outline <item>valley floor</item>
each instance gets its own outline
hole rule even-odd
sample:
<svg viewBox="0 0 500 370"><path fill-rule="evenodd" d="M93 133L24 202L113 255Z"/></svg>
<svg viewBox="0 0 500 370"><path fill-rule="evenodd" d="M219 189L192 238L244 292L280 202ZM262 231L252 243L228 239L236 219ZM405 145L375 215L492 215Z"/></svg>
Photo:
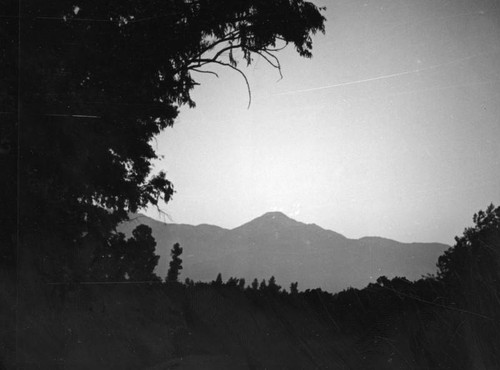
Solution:
<svg viewBox="0 0 500 370"><path fill-rule="evenodd" d="M55 286L35 286L16 292L4 285L1 293L3 322L8 329L2 333L2 366L7 369L288 369L447 369L472 368L467 349L461 342L465 328L460 315L435 308L429 309L411 308L379 316L369 324L336 313L317 291L295 295L285 294L269 295L261 292L207 284L186 287L180 284L129 284ZM17 315L17 321L9 320L8 315Z"/></svg>

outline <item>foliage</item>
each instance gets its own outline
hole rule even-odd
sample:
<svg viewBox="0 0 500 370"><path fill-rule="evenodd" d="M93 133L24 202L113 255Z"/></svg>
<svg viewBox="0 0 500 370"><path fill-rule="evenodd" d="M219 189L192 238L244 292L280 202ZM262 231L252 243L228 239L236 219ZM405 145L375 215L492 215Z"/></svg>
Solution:
<svg viewBox="0 0 500 370"><path fill-rule="evenodd" d="M214 280L214 285L218 286L222 286L223 284L222 276L221 273L218 273L218 274L215 281Z"/></svg>
<svg viewBox="0 0 500 370"><path fill-rule="evenodd" d="M262 280L259 286L259 290L261 291L265 291L267 289L267 285L265 279L262 279Z"/></svg>
<svg viewBox="0 0 500 370"><path fill-rule="evenodd" d="M242 279L239 279L237 284L239 289L242 290L246 289L245 288L245 284L246 282L244 278L240 278Z"/></svg>
<svg viewBox="0 0 500 370"><path fill-rule="evenodd" d="M251 284L251 289L257 291L259 287L259 283L257 278L254 278L254 279Z"/></svg>
<svg viewBox="0 0 500 370"><path fill-rule="evenodd" d="M232 288L234 288L238 287L238 285L239 279L232 277L231 276L225 284L225 286Z"/></svg>
<svg viewBox="0 0 500 370"><path fill-rule="evenodd" d="M438 278L454 289L455 293L461 295L461 299L466 299L467 295L473 291L478 292L483 296L493 297L500 303L500 208L490 205L485 211L479 211L473 218L474 226L465 229L463 236L457 237L455 246L446 251L438 260Z"/></svg>
<svg viewBox="0 0 500 370"><path fill-rule="evenodd" d="M271 292L276 294L280 292L281 288L276 282L276 280L274 276L270 276L272 277L269 279L267 287L267 291Z"/></svg>
<svg viewBox="0 0 500 370"><path fill-rule="evenodd" d="M172 258L169 264L169 269L167 273L166 281L169 282L177 282L179 277L180 271L182 268L182 260L179 256L182 254L183 250L180 246L180 244L179 243L175 243L171 251L171 256Z"/></svg>
<svg viewBox="0 0 500 370"><path fill-rule="evenodd" d="M105 281L120 281L124 280L135 281L159 281L159 277L153 272L158 262L159 256L155 254L156 243L153 237L151 228L145 225L139 225L132 231L132 237L126 240L123 233L113 234L106 245L98 249L93 253L94 257L89 277L94 280Z"/></svg>
<svg viewBox="0 0 500 370"><path fill-rule="evenodd" d="M237 66L238 55L249 64L257 54L279 69L279 62L275 54L283 46L291 42L300 56L310 57L312 48L311 34L324 30L324 19L317 7L302 0L285 0L267 1L253 0L235 1L231 0L107 1L88 0L74 3L57 0L48 2L22 2L19 25L21 39L19 101L22 105L21 163L20 226L22 230L23 258L33 258L44 272L59 279L72 274L86 236L94 241L94 249L104 248L113 237L113 231L118 223L127 219L129 213L151 204L156 206L172 197L174 189L164 173L152 174L152 163L158 158L151 142L160 131L173 124L181 105L195 106L190 94L196 83L194 74L212 72L206 69L212 65L224 66L240 72ZM1 98L8 101L11 91Z"/></svg>
<svg viewBox="0 0 500 370"><path fill-rule="evenodd" d="M18 99L18 28L18 4L14 1L2 2L2 18L0 22L0 65L2 72L0 76L0 167L2 171L2 181L0 181L0 207L2 211L0 215L0 269L9 269L12 273L16 265L17 214L18 210L17 203L18 178L17 174L18 160L18 134L17 115L19 110Z"/></svg>
<svg viewBox="0 0 500 370"><path fill-rule="evenodd" d="M467 344L474 353L474 368L500 368L500 207L495 208L492 204L484 211L479 211L473 218L474 226L467 228L461 237L457 237L455 246L446 251L438 260L439 273L438 277L449 293L450 300L464 312L464 325L466 332L465 337L469 339Z"/></svg>

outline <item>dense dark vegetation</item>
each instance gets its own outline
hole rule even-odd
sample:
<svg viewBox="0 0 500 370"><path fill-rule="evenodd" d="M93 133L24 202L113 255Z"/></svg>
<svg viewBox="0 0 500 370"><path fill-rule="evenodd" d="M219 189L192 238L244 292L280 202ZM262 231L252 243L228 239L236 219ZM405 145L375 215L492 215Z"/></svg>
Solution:
<svg viewBox="0 0 500 370"><path fill-rule="evenodd" d="M180 256L183 250L180 246L179 243L175 243L173 247L171 253L172 260L171 261L169 265L169 268L166 279L167 282L177 282L178 280L179 275L180 271L182 268L182 260Z"/></svg>

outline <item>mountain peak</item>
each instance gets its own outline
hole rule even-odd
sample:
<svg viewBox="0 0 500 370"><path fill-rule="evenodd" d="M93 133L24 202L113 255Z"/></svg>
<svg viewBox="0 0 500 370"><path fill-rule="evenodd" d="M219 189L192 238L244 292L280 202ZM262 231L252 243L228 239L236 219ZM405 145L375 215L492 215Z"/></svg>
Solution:
<svg viewBox="0 0 500 370"><path fill-rule="evenodd" d="M258 218L269 219L292 219L286 215L282 212L278 211L270 211L272 212L267 212Z"/></svg>
<svg viewBox="0 0 500 370"><path fill-rule="evenodd" d="M281 212L277 211L271 211L264 214L232 230L245 229L249 228L257 232L258 229L260 233L263 228L267 228L272 224L274 228L283 226L287 227L299 223Z"/></svg>
<svg viewBox="0 0 500 370"><path fill-rule="evenodd" d="M281 225L283 226L285 225L289 226L299 224L301 223L297 221L288 216L282 212L278 211L270 211L272 212L268 212L250 222L264 223L267 224Z"/></svg>

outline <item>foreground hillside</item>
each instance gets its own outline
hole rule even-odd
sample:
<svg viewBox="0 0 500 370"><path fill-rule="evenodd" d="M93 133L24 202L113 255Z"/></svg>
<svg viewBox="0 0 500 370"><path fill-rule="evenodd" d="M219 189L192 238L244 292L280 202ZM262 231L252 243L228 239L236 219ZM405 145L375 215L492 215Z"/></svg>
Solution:
<svg viewBox="0 0 500 370"><path fill-rule="evenodd" d="M304 308L296 307L292 305L280 306L271 300L264 300L258 305L240 292L218 290L212 287L185 289L181 286L167 287L156 285L121 284L109 286L81 286L68 289L55 288L43 291L44 297L35 304L29 304L18 312L18 318L23 324L18 333L17 356L19 368L58 369L203 369L326 368L326 364L342 363L337 351L346 346L341 337L332 330L325 320ZM5 368L15 368L13 355L4 357ZM327 349L333 346L338 350Z"/></svg>
<svg viewBox="0 0 500 370"><path fill-rule="evenodd" d="M273 275L285 286L298 280L302 289L318 287L334 292L350 286L360 288L374 282L381 275L389 277L404 276L411 280L417 279L424 275L436 273L436 260L449 246L437 243L402 243L392 240L374 237L367 237L356 240L347 238L333 231L324 229L316 225L298 222L279 212L269 212L235 229L229 230L211 225L198 225L166 224L142 215L135 215L130 222L121 225L120 230L129 235L138 224L145 224L152 228L152 232L157 242L156 253L161 256L156 271L158 275L165 277L170 257L170 251L174 243L180 243L184 250L182 278L188 277L198 281L211 281L221 272L223 277L237 276L250 281L256 278L268 278Z"/></svg>
<svg viewBox="0 0 500 370"><path fill-rule="evenodd" d="M15 344L6 340L10 337L7 330L0 335L4 345L1 362L6 369L35 369L266 369L475 369L474 356L479 353L473 348L484 344L471 328L471 316L438 302L439 286L431 280L411 283L403 278L369 286L362 290L350 289L333 296L319 289L291 294L275 289L241 289L229 283L196 284L187 286L179 284L125 284L54 286L38 286L21 292L22 302L17 311L17 336ZM14 298L2 293L2 303L12 303Z"/></svg>

